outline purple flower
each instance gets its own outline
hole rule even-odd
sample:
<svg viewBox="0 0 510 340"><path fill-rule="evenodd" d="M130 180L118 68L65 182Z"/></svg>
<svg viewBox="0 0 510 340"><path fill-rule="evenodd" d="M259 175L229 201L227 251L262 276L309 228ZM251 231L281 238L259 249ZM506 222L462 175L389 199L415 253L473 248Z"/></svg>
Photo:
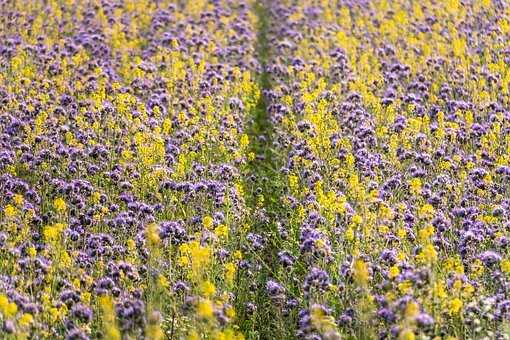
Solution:
<svg viewBox="0 0 510 340"><path fill-rule="evenodd" d="M501 255L493 251L486 251L479 255L480 260L487 266L489 266L489 267L498 262L502 260Z"/></svg>

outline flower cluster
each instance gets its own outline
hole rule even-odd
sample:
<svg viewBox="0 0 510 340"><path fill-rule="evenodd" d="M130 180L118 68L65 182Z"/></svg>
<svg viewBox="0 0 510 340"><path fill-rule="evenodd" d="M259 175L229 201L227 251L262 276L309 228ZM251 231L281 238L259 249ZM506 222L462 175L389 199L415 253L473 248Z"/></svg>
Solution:
<svg viewBox="0 0 510 340"><path fill-rule="evenodd" d="M266 66L271 85L266 94L271 122L274 128L274 146L281 157L278 179L284 182L278 221L284 232L269 234L274 240L271 244L279 254L279 261L273 261L271 287L284 286L287 299L297 299L293 312L287 313L285 303L273 305L279 320L294 328L287 336L306 338L338 338L342 336L414 339L419 336L490 337L501 336L510 316L508 312L510 279L508 269L509 201L510 60L507 42L510 38L509 5L499 1L381 1L281 1L267 2L271 25L268 30L268 40L273 48ZM267 291L274 299L276 288Z"/></svg>
<svg viewBox="0 0 510 340"><path fill-rule="evenodd" d="M1 246L0 309L3 333L19 338L33 334L46 338L140 338L157 339L205 334L232 339L240 336L235 324L234 281L240 256L238 244L233 241L245 230L241 228L246 209L240 168L247 162L249 141L244 128L249 113L261 94L254 76L258 64L254 55L256 35L249 3L242 1L63 1L1 2L0 35L3 42L0 48L0 210Z"/></svg>

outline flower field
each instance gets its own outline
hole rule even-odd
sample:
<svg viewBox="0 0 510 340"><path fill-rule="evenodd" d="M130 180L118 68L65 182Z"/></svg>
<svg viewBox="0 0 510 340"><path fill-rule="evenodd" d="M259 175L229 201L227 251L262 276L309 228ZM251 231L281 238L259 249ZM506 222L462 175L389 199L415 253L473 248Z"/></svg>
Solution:
<svg viewBox="0 0 510 340"><path fill-rule="evenodd" d="M510 3L504 0L82 0L0 1L0 339L326 339L510 339Z"/></svg>

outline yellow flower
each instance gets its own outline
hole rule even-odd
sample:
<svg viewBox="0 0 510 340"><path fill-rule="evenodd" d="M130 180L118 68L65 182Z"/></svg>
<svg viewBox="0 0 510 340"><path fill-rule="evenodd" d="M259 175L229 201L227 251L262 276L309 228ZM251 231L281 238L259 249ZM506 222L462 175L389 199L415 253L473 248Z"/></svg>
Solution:
<svg viewBox="0 0 510 340"><path fill-rule="evenodd" d="M477 277L483 274L484 270L484 266L483 262L479 259L475 259L473 262L471 269L471 272L473 277Z"/></svg>
<svg viewBox="0 0 510 340"><path fill-rule="evenodd" d="M169 283L167 279L164 275L159 275L158 278L158 283L161 287L166 288L168 288L170 284Z"/></svg>
<svg viewBox="0 0 510 340"><path fill-rule="evenodd" d="M355 225L359 225L363 222L363 218L359 215L358 216L357 214L352 217L352 223L357 224Z"/></svg>
<svg viewBox="0 0 510 340"><path fill-rule="evenodd" d="M16 303L12 302L11 302L7 305L6 314L5 312L6 317L12 317L17 314L18 309Z"/></svg>
<svg viewBox="0 0 510 340"><path fill-rule="evenodd" d="M83 302L86 302L84 303L89 304L91 299L91 293L89 292L83 292L81 295Z"/></svg>
<svg viewBox="0 0 510 340"><path fill-rule="evenodd" d="M204 296L209 297L215 294L216 290L214 284L209 281L204 281L201 285L201 290Z"/></svg>
<svg viewBox="0 0 510 340"><path fill-rule="evenodd" d="M65 201L61 198L56 198L53 203L53 205L56 210L56 211L61 213L66 211L67 207Z"/></svg>
<svg viewBox="0 0 510 340"><path fill-rule="evenodd" d="M227 237L228 235L229 228L225 225L224 224L220 224L217 228L215 228L214 232L216 236L221 237Z"/></svg>
<svg viewBox="0 0 510 340"><path fill-rule="evenodd" d="M107 295L102 295L104 296L99 297L99 304L105 315L106 314L109 318L114 311L113 302L111 297Z"/></svg>
<svg viewBox="0 0 510 340"><path fill-rule="evenodd" d="M17 212L16 208L9 204L4 208L4 213L7 218L11 218L15 216L16 216Z"/></svg>
<svg viewBox="0 0 510 340"><path fill-rule="evenodd" d="M435 230L433 226L434 225L428 225L421 229L420 229L418 233L420 241L424 243L428 241L430 237L434 234Z"/></svg>
<svg viewBox="0 0 510 340"><path fill-rule="evenodd" d="M463 304L462 300L461 300L458 298L454 298L454 299L450 301L449 311L451 315L456 314L457 314L461 311Z"/></svg>
<svg viewBox="0 0 510 340"><path fill-rule="evenodd" d="M318 249L325 249L326 245L326 243L323 239L319 239L315 241L315 244Z"/></svg>
<svg viewBox="0 0 510 340"><path fill-rule="evenodd" d="M235 310L234 308L230 306L231 307L227 307L225 312L227 316L227 317L232 318L234 318L236 314Z"/></svg>
<svg viewBox="0 0 510 340"><path fill-rule="evenodd" d="M27 254L31 257L34 258L36 256L37 252L35 248L31 246L31 248L30 246L27 250Z"/></svg>
<svg viewBox="0 0 510 340"><path fill-rule="evenodd" d="M399 261L400 262L405 260L406 258L406 256L404 252L400 251L397 255L397 261Z"/></svg>
<svg viewBox="0 0 510 340"><path fill-rule="evenodd" d="M188 257L186 256L180 256L178 260L178 264L179 266L184 267L188 265L189 263L190 262Z"/></svg>
<svg viewBox="0 0 510 340"><path fill-rule="evenodd" d="M415 318L419 313L419 305L415 302L412 301L408 303L405 310L405 314L406 318L411 319Z"/></svg>
<svg viewBox="0 0 510 340"><path fill-rule="evenodd" d="M130 239L126 241L126 243L128 250L132 252L133 251L136 249L136 244L134 240L132 239Z"/></svg>
<svg viewBox="0 0 510 340"><path fill-rule="evenodd" d="M147 226L147 238L151 247L153 247L157 245L160 241L160 238L158 233L157 226L155 223L152 223Z"/></svg>
<svg viewBox="0 0 510 340"><path fill-rule="evenodd" d="M433 293L435 297L442 299L446 298L447 296L446 289L445 291L444 283L440 281L434 285Z"/></svg>
<svg viewBox="0 0 510 340"><path fill-rule="evenodd" d="M379 212L381 219L383 219L392 220L394 217L394 211L389 207L385 205L380 205Z"/></svg>
<svg viewBox="0 0 510 340"><path fill-rule="evenodd" d="M333 317L326 314L323 309L319 306L311 306L311 321L315 328L316 328L323 333L328 331L335 330L336 327L335 322Z"/></svg>
<svg viewBox="0 0 510 340"><path fill-rule="evenodd" d="M369 192L369 199L370 197L373 201L374 200L378 199L379 195L379 191L376 189L374 189Z"/></svg>
<svg viewBox="0 0 510 340"><path fill-rule="evenodd" d="M48 309L48 313L51 318L52 322L54 322L58 320L60 316L60 313L58 309L54 307L52 307Z"/></svg>
<svg viewBox="0 0 510 340"><path fill-rule="evenodd" d="M420 178L414 178L409 181L410 189L411 187L411 192L416 195L417 193L418 195L421 191L422 185Z"/></svg>
<svg viewBox="0 0 510 340"><path fill-rule="evenodd" d="M233 282L235 273L236 271L236 266L231 262L225 264L225 278L227 282L227 283L231 284Z"/></svg>
<svg viewBox="0 0 510 340"><path fill-rule="evenodd" d="M91 198L92 203L96 204L100 202L101 194L99 191L94 191L96 192L92 193Z"/></svg>
<svg viewBox="0 0 510 340"><path fill-rule="evenodd" d="M172 123L171 119L167 118L163 121L162 128L162 132L166 135L168 135L171 131L172 127Z"/></svg>
<svg viewBox="0 0 510 340"><path fill-rule="evenodd" d="M5 318L9 318L14 316L16 314L17 310L17 306L15 303L9 302L9 301L6 295L2 294L0 294L0 312Z"/></svg>
<svg viewBox="0 0 510 340"><path fill-rule="evenodd" d="M117 327L115 319L115 310L113 301L110 296L101 296L99 299L99 304L103 313L103 321L105 332L105 339L120 340L121 338L121 334Z"/></svg>
<svg viewBox="0 0 510 340"><path fill-rule="evenodd" d="M363 260L359 259L355 261L354 266L354 278L357 284L362 285L364 285L363 286L367 284L369 280L369 273L368 268L366 264Z"/></svg>
<svg viewBox="0 0 510 340"><path fill-rule="evenodd" d="M399 270L398 266L395 265L391 267L388 274L389 278L392 279L396 277L400 274L400 270Z"/></svg>
<svg viewBox="0 0 510 340"><path fill-rule="evenodd" d="M292 192L297 192L298 188L298 183L299 179L296 175L290 174L288 176L289 189L290 188Z"/></svg>
<svg viewBox="0 0 510 340"><path fill-rule="evenodd" d="M69 267L72 263L73 260L72 259L69 255L67 251L63 250L59 253L60 261L60 263L63 269L64 268Z"/></svg>
<svg viewBox="0 0 510 340"><path fill-rule="evenodd" d="M402 331L399 336L399 340L413 340L415 339L415 335L413 331L408 329L406 329Z"/></svg>
<svg viewBox="0 0 510 340"><path fill-rule="evenodd" d="M399 290L402 294L406 294L410 293L412 286L412 282L408 280L406 280L398 284L398 288Z"/></svg>
<svg viewBox="0 0 510 340"><path fill-rule="evenodd" d="M196 330L191 330L189 334L188 335L187 340L199 340L200 338L200 336Z"/></svg>
<svg viewBox="0 0 510 340"><path fill-rule="evenodd" d="M475 291L475 289L471 284L467 283L466 284L463 290L463 296L468 297L470 297Z"/></svg>
<svg viewBox="0 0 510 340"><path fill-rule="evenodd" d="M30 325L33 321L33 317L32 315L28 313L24 313L20 318L18 321L18 324L22 327L26 327L30 326Z"/></svg>
<svg viewBox="0 0 510 340"><path fill-rule="evenodd" d="M159 325L148 325L146 330L147 336L149 339L156 340L164 339L165 337L165 335L163 331Z"/></svg>
<svg viewBox="0 0 510 340"><path fill-rule="evenodd" d="M18 206L18 207L23 205L24 200L23 196L19 194L15 194L13 197L13 200L16 206Z"/></svg>
<svg viewBox="0 0 510 340"><path fill-rule="evenodd" d="M213 224L213 218L210 216L205 216L204 218L203 216L202 222L203 226L207 229L211 229L211 228Z"/></svg>
<svg viewBox="0 0 510 340"><path fill-rule="evenodd" d="M233 254L233 258L237 260L243 259L242 258L242 252L240 250L236 250Z"/></svg>
<svg viewBox="0 0 510 340"><path fill-rule="evenodd" d="M510 275L510 260L508 259L503 259L500 264L502 272L508 275Z"/></svg>
<svg viewBox="0 0 510 340"><path fill-rule="evenodd" d="M81 282L79 278L75 278L72 283L75 288L79 290L81 286Z"/></svg>
<svg viewBox="0 0 510 340"><path fill-rule="evenodd" d="M120 340L121 338L121 334L119 330L115 327L111 326L107 326L109 327L106 327L106 339L116 340Z"/></svg>
<svg viewBox="0 0 510 340"><path fill-rule="evenodd" d="M240 139L240 147L243 148L244 148L249 145L249 138L247 134L243 134Z"/></svg>
<svg viewBox="0 0 510 340"><path fill-rule="evenodd" d="M380 225L378 229L381 234L387 234L389 231L389 227L385 225Z"/></svg>
<svg viewBox="0 0 510 340"><path fill-rule="evenodd" d="M354 230L350 227L346 230L345 235L346 240L351 241L354 239Z"/></svg>
<svg viewBox="0 0 510 340"><path fill-rule="evenodd" d="M429 263L429 264L433 263L437 261L437 252L432 244L427 244L422 250L420 254L417 257L418 260L423 263Z"/></svg>
<svg viewBox="0 0 510 340"><path fill-rule="evenodd" d="M453 286L453 290L459 292L462 287L462 281L458 279L454 281Z"/></svg>
<svg viewBox="0 0 510 340"><path fill-rule="evenodd" d="M44 226L43 232L44 238L48 241L52 241L57 239L59 235L57 229L51 226L46 226L45 228Z"/></svg>
<svg viewBox="0 0 510 340"><path fill-rule="evenodd" d="M407 234L407 233L406 229L402 228L398 228L397 231L397 236L401 239L405 238Z"/></svg>
<svg viewBox="0 0 510 340"><path fill-rule="evenodd" d="M51 242L57 241L60 237L61 233L63 232L66 227L66 225L62 223L57 223L51 226L45 226L43 230L43 234L46 241Z"/></svg>
<svg viewBox="0 0 510 340"><path fill-rule="evenodd" d="M212 318L213 314L213 306L211 300L207 299L202 299L198 304L197 308L197 312L198 316L204 318L208 319Z"/></svg>
<svg viewBox="0 0 510 340"><path fill-rule="evenodd" d="M418 212L418 216L423 219L427 219L433 217L435 210L432 205L428 204L425 204L420 208Z"/></svg>
<svg viewBox="0 0 510 340"><path fill-rule="evenodd" d="M390 291L385 294L386 299L390 302L394 301L396 297L394 292Z"/></svg>

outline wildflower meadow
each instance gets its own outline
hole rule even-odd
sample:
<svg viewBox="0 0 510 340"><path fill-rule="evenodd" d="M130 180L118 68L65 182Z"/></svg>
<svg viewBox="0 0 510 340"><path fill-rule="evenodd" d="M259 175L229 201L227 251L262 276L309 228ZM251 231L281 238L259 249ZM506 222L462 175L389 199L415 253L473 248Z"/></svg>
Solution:
<svg viewBox="0 0 510 340"><path fill-rule="evenodd" d="M0 339L155 339L221 340L266 339L338 340L343 339L453 340L458 339L510 339L510 1L501 0L0 0Z"/></svg>

